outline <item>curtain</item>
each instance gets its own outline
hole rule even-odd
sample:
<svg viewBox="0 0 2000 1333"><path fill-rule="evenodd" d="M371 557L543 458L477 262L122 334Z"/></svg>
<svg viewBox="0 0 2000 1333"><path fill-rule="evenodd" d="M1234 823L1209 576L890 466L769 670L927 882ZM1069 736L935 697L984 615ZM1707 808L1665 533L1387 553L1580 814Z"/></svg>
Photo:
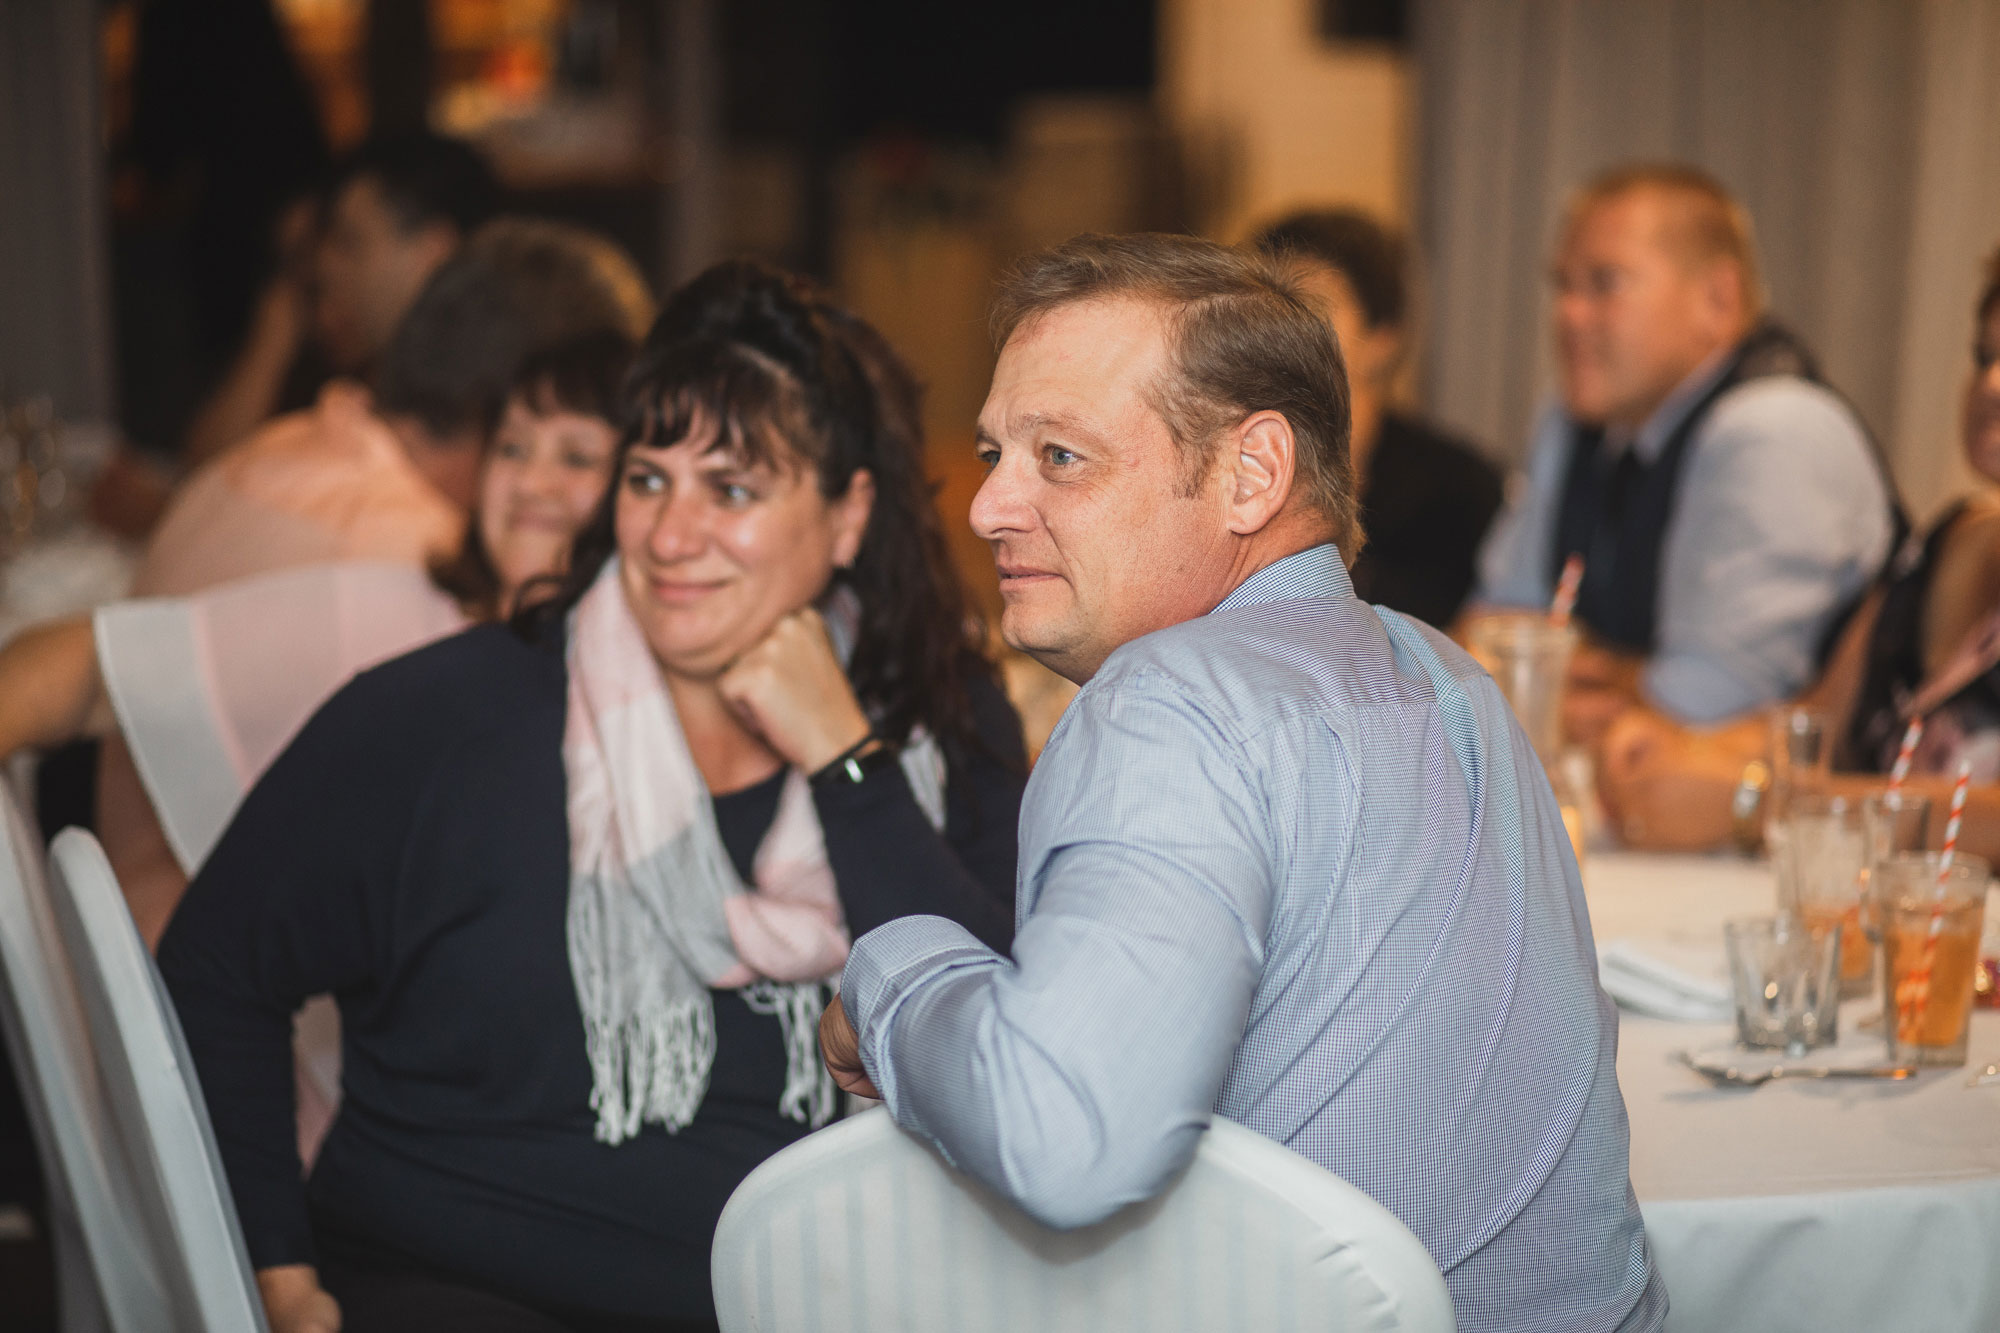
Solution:
<svg viewBox="0 0 2000 1333"><path fill-rule="evenodd" d="M1970 483L1957 450L1958 398L1969 369L1972 308L1984 260L2000 242L2000 2L1986 0L1425 0L1418 7L1420 146L1417 235L1428 274L1423 396L1431 411L1511 459L1519 459L1535 407L1552 388L1546 271L1564 197L1585 177L1625 160L1682 160L1707 168L1742 199L1754 219L1772 310L1817 349L1827 374L1883 442L1907 502L1920 518Z"/></svg>
<svg viewBox="0 0 2000 1333"><path fill-rule="evenodd" d="M102 80L97 61L97 6L70 0L0 0L0 380L9 396L49 393L59 414L74 419L108 419L112 413L108 232L99 114Z"/></svg>

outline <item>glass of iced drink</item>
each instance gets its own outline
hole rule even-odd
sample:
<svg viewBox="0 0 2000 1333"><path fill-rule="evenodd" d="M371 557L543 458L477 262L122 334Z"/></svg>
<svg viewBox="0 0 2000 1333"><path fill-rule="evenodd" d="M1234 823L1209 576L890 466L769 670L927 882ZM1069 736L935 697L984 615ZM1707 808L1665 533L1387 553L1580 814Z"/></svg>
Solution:
<svg viewBox="0 0 2000 1333"><path fill-rule="evenodd" d="M1870 893L1883 944L1884 1023L1889 1061L1894 1064L1955 1066L1964 1064L1989 867L1983 859L1960 853L1943 869L1939 852L1900 854L1874 866Z"/></svg>
<svg viewBox="0 0 2000 1333"><path fill-rule="evenodd" d="M1780 820L1780 836L1771 839L1781 911L1795 914L1810 931L1837 931L1840 938L1840 992L1844 999L1867 995L1873 968L1873 951L1863 927L1862 906L1867 858L1867 831L1860 802L1820 793L1799 793Z"/></svg>

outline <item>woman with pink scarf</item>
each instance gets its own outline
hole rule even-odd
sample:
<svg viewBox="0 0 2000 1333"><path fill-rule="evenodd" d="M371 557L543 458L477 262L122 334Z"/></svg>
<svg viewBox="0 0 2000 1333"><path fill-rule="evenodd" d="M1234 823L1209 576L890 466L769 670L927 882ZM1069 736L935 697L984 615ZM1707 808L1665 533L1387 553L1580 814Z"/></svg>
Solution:
<svg viewBox="0 0 2000 1333"><path fill-rule="evenodd" d="M666 1329L713 1326L707 1251L721 1205L748 1170L837 1110L813 1043L816 1017L853 936L902 914L945 914L1003 949L1010 939L1015 827L1024 769L1018 722L993 680L928 499L910 379L872 330L773 271L741 262L712 269L671 299L638 357L611 495L579 539L565 581L508 626L479 627L363 674L322 708L253 789L194 882L160 946L160 963L194 1054L273 1329ZM289 1015L305 995L336 994L347 1038L343 1104L309 1181L302 1184L290 1133Z"/></svg>

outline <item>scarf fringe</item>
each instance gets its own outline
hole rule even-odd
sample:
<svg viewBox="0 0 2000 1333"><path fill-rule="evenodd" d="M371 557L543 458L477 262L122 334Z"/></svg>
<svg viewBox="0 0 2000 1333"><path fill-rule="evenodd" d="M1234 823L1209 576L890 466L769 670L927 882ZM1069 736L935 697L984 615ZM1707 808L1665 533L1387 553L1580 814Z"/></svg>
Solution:
<svg viewBox="0 0 2000 1333"><path fill-rule="evenodd" d="M740 993L752 1012L777 1015L786 1052L787 1077L779 1108L784 1116L817 1130L832 1117L837 1101L837 1088L819 1055L818 1021L826 1002L822 987L817 982L787 983L760 981L744 987Z"/></svg>
<svg viewBox="0 0 2000 1333"><path fill-rule="evenodd" d="M690 1123L704 1097L716 1049L712 1003L705 992L688 999L653 1005L613 1025L586 1018L586 1038L593 1074L592 1109L597 1113L596 1140L615 1146L636 1135L645 1120L661 1124L672 1134Z"/></svg>

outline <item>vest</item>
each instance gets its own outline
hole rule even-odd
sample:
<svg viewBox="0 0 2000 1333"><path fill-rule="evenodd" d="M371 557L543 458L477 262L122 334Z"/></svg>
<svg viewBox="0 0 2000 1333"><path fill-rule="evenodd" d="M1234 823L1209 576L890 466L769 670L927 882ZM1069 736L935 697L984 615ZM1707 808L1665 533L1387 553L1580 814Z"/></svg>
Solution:
<svg viewBox="0 0 2000 1333"><path fill-rule="evenodd" d="M1572 554L1582 554L1586 567L1574 610L1575 618L1604 644L1647 656L1656 648L1660 573L1665 540L1678 496L1679 481L1696 434L1718 401L1731 390L1754 379L1787 374L1826 387L1810 351L1790 332L1768 321L1752 330L1733 351L1719 376L1687 411L1649 464L1628 447L1614 460L1604 458L1604 427L1572 424L1570 454L1554 528L1553 569L1560 569ZM1894 535L1890 550L1896 550L1909 529L1879 447L1863 430L1885 485ZM1820 645L1822 658L1853 608L1851 603L1836 616Z"/></svg>

